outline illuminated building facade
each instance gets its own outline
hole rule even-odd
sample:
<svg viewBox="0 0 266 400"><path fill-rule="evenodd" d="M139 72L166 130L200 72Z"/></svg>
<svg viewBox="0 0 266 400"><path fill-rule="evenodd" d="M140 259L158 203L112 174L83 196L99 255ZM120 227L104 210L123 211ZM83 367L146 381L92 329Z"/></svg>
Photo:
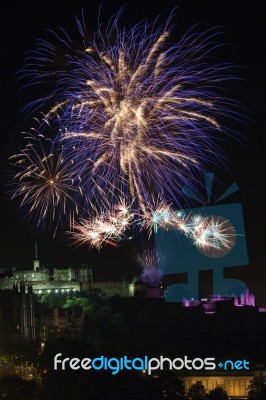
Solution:
<svg viewBox="0 0 266 400"><path fill-rule="evenodd" d="M37 245L35 242L35 258L33 261L33 269L18 271L14 270L11 274L4 270L1 271L0 284L0 290L10 290L16 287L19 292L21 285L23 285L27 294L29 287L32 292L37 294L52 293L67 293L83 291L90 291L93 289L101 289L106 296L109 297L116 295L123 297L127 297L134 296L135 290L135 283L130 283L125 281L117 282L95 282L94 280L92 267L90 269L86 263L77 268L70 267L62 269L60 268L53 268L52 274L48 268L40 267L40 262L37 253Z"/></svg>
<svg viewBox="0 0 266 400"><path fill-rule="evenodd" d="M204 309L204 313L208 315L215 314L220 307L223 306L230 305L234 307L256 307L255 302L255 298L254 294L250 293L248 289L245 293L242 293L240 297L237 297L214 295L207 298L203 298L199 300L192 300L194 299L189 300L185 299L183 302L183 306L186 308L196 307ZM266 312L266 308L258 308L258 312Z"/></svg>
<svg viewBox="0 0 266 400"><path fill-rule="evenodd" d="M185 390L188 391L190 387L198 381L201 381L208 392L218 387L223 388L227 393L230 399L241 400L247 399L248 395L248 387L252 378L254 377L254 373L250 372L249 374L222 374L220 373L216 375L188 376L184 377Z"/></svg>

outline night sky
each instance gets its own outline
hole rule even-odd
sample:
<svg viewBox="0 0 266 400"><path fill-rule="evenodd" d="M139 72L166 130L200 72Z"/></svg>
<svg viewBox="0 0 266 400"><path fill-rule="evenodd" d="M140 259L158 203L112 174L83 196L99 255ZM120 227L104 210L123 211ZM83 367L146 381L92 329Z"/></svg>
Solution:
<svg viewBox="0 0 266 400"><path fill-rule="evenodd" d="M214 168L219 181L214 189L218 195L236 180L241 190L226 201L240 202L243 207L249 256L250 261L248 266L231 269L230 276L244 280L256 296L259 304L266 306L265 229L266 224L265 157L265 139L264 114L266 85L265 78L266 64L266 18L263 1L235 0L183 0L145 1L127 1L121 21L125 26L130 27L143 19L153 19L159 15L162 23L176 6L175 27L173 39L180 37L192 26L199 23L201 31L217 26L224 32L220 39L222 47L216 50L214 56L217 62L231 62L239 66L234 73L241 79L227 85L227 96L240 101L245 107L243 123L225 121L242 136L241 141L229 140L222 146L228 158L224 166ZM136 251L147 244L140 241L124 242L119 249L105 248L101 253L83 248L73 249L65 237L59 237L54 240L49 232L39 232L29 223L23 219L22 214L16 208L16 204L9 200L6 193L8 158L19 150L22 136L21 132L27 130L29 124L20 113L21 108L31 100L38 97L38 92L19 92L20 87L15 75L23 65L26 52L33 49L35 41L46 36L45 30L64 27L70 36L76 35L75 15L79 15L83 7L87 28L92 32L96 30L99 7L102 3L102 20L106 21L126 2L120 1L73 1L49 0L44 2L28 1L15 1L2 3L1 8L1 191L0 207L1 237L0 267L31 268L34 251L34 239L39 242L39 255L42 264L49 267L78 265L82 260L94 267L97 279L119 279L138 272L136 264Z"/></svg>

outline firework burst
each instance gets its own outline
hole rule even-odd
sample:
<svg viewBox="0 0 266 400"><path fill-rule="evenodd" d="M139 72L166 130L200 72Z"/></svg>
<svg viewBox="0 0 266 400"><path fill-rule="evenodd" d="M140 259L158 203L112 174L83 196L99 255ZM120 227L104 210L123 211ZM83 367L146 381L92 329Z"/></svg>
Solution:
<svg viewBox="0 0 266 400"><path fill-rule="evenodd" d="M66 226L66 220L68 226L71 220L78 214L78 210L75 199L82 196L82 192L79 185L80 179L76 174L75 161L73 160L69 151L66 153L62 147L57 141L46 138L41 134L35 132L35 134L26 137L27 143L24 149L18 154L10 158L11 159L15 172L10 191L12 198L18 197L21 201L20 206L27 209L27 216L37 221L37 226L44 227L52 227L55 231L60 226Z"/></svg>
<svg viewBox="0 0 266 400"><path fill-rule="evenodd" d="M154 23L139 24L127 31L118 27L119 14L109 23L105 32L101 27L92 41L86 40L85 24L78 21L79 30L82 36L83 48L77 50L67 35L62 30L61 35L55 35L58 43L52 45L43 41L38 42L37 50L28 57L22 76L31 76L31 83L55 82L55 90L46 97L34 102L34 108L47 109L39 129L46 123L60 131L60 139L66 149L76 147L77 173L81 178L88 206L98 204L107 208L114 205L120 195L131 202L135 198L135 203L143 212L147 210L151 197L158 192L166 202L180 203L180 187L187 183L193 186L192 171L201 170L209 161L213 162L218 150L213 141L217 141L216 133L223 130L217 117L229 113L226 109L227 99L222 100L215 89L221 81L229 79L225 65L208 66L207 59L213 47L215 32L199 33L188 33L175 44L170 43L171 27L167 24L156 29ZM58 51L65 62L58 66Z"/></svg>
<svg viewBox="0 0 266 400"><path fill-rule="evenodd" d="M83 219L74 225L74 230L70 234L73 241L79 245L84 243L90 247L95 247L99 250L104 244L109 244L113 246L118 247L121 240L125 238L126 233L129 229L134 216L129 207L127 207L125 202L121 201L118 205L116 205L112 211L106 212L102 212L97 215L90 216L89 218Z"/></svg>
<svg viewBox="0 0 266 400"><path fill-rule="evenodd" d="M212 216L203 218L196 224L194 229L192 238L194 239L194 243L199 249L203 249L205 251L214 251L222 253L230 252L235 243L236 233L234 228L229 221L219 217Z"/></svg>
<svg viewBox="0 0 266 400"><path fill-rule="evenodd" d="M204 33L188 32L176 44L171 41L171 17L165 25L157 27L155 23L139 24L128 30L119 27L121 17L119 12L108 24L104 31L101 25L93 40L87 40L85 22L77 20L82 46L74 45L65 31L53 34L54 44L40 40L35 51L29 54L20 77L27 80L24 86L49 83L54 89L44 97L33 102L26 108L31 112L36 112L39 119L36 138L32 134L29 145L11 160L19 170L14 176L13 197L20 197L29 217L36 216L38 226L51 226L53 221L62 222L66 217L70 225L75 227L73 237L75 241L97 247L108 242L115 244L123 237L126 227L135 220L132 216L141 215L143 225L151 235L151 229L175 227L192 237L193 224L174 215L171 205L180 206L181 198L180 187L185 185L196 188L196 176L207 164L221 158L216 145L219 133L225 133L227 129L220 125L219 118L232 115L232 102L220 97L218 88L222 82L231 79L227 64L208 66L210 52L214 49L217 32L213 30ZM118 201L122 198L135 207L132 213L122 215L123 204ZM56 136L51 139L44 138L47 127ZM50 142L50 149L46 152L41 141ZM160 198L155 206L153 198ZM120 211L116 208L119 203Z"/></svg>
<svg viewBox="0 0 266 400"><path fill-rule="evenodd" d="M184 210L174 211L172 207L160 201L153 210L143 216L141 222L144 228L148 230L150 236L153 232L157 232L159 228L166 230L176 230L191 240L193 244L204 251L229 252L233 247L235 242L236 232L234 228L229 221L221 217L211 216L203 216L199 213L196 214L192 212L184 212ZM156 256L152 257L148 255L142 259L147 262L152 259L155 260Z"/></svg>
<svg viewBox="0 0 266 400"><path fill-rule="evenodd" d="M174 218L174 210L172 205L168 204L162 200L158 199L150 203L148 207L145 211L141 216L140 221L140 225L147 231L149 236L151 236L153 232L157 232L158 228L168 229L168 228L172 227L173 222Z"/></svg>

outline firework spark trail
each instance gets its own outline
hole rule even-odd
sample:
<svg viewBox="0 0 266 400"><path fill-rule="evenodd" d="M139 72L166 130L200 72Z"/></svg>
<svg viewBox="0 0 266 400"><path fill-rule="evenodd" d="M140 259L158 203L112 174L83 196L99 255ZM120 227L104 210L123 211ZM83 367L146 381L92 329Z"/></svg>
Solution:
<svg viewBox="0 0 266 400"><path fill-rule="evenodd" d="M141 223L143 228L147 230L150 236L153 231L157 232L159 228L166 230L175 230L189 238L194 245L201 249L208 250L212 249L222 251L230 250L234 246L235 231L233 227L229 225L227 220L220 220L218 217L202 216L199 213L195 214L192 212L185 214L182 210L178 211L173 211L171 206L167 206L161 202L157 204L157 208L152 212L143 216L136 215L132 209L132 205L128 206L125 200L120 199L120 202L110 211L92 215L87 218L83 219L75 225L71 236L75 243L80 244L87 244L91 247L95 247L99 249L106 243L119 247L119 242L125 238L132 225ZM144 268L157 268L159 262L163 259L153 252L148 252L138 257L139 264Z"/></svg>
<svg viewBox="0 0 266 400"><path fill-rule="evenodd" d="M224 251L229 250L233 247L236 233L233 227L229 224L227 220L220 219L212 216L203 216L199 213L195 214L194 212L184 213L182 210L174 211L172 206L159 201L154 209L142 217L141 223L148 232L150 237L153 232L157 232L159 228L166 230L175 230L192 240L192 243L198 247L206 250L211 249Z"/></svg>
<svg viewBox="0 0 266 400"><path fill-rule="evenodd" d="M108 25L106 32L100 27L93 41L87 42L85 28L79 20L78 24L84 45L83 49L76 50L65 32L55 36L58 43L54 46L43 41L38 42L37 51L29 55L21 75L31 77L31 84L55 80L55 90L46 97L34 102L34 107L47 109L40 130L43 124L47 123L60 131L60 138L66 149L76 148L77 173L81 178L87 206L98 204L107 209L117 202L117 198L122 196L135 203L143 212L147 210L151 197L159 192L164 200L179 204L181 195L179 188L185 184L193 185L192 172L196 166L200 171L209 162L219 158L215 144L217 131L223 131L216 116L230 114L226 104L228 100L219 97L215 88L222 81L231 79L227 71L227 65L207 66L210 51L216 46L214 42L217 32L211 30L206 33L188 33L175 44L169 44L170 28L169 23L156 29L154 23L139 24L127 31L118 27L120 13ZM59 54L64 61L58 67Z"/></svg>
<svg viewBox="0 0 266 400"><path fill-rule="evenodd" d="M153 232L157 232L159 228L166 230L174 229L189 237L194 238L195 228L199 229L200 224L204 223L204 227L206 227L206 220L199 215L195 215L192 212L184 214L183 210L175 211L173 206L168 204L161 200L157 200L156 202L149 206L150 208L146 213L142 215L140 219L140 223L148 232L149 236L151 236Z"/></svg>
<svg viewBox="0 0 266 400"><path fill-rule="evenodd" d="M141 267L143 269L158 268L159 263L163 261L163 256L156 251L157 250L151 249L153 250L147 250L137 255L137 259L138 263Z"/></svg>

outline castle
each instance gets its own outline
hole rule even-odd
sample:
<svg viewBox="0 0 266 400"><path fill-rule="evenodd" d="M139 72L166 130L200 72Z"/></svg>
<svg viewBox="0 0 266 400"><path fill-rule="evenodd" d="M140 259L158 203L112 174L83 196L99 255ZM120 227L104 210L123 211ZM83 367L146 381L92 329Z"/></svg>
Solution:
<svg viewBox="0 0 266 400"><path fill-rule="evenodd" d="M52 272L48 269L40 266L40 260L38 259L37 242L35 242L35 257L33 263L33 269L29 269L22 271L18 271L14 269L11 273L5 269L0 270L0 290L17 289L18 292L24 291L26 293L32 292L38 295L49 293L65 293L85 291L96 289L100 289L108 297L118 295L123 297L134 296L135 290L135 284L124 281L108 282L94 282L93 270L86 264L82 264L77 268L70 267L62 269L60 268L53 268Z"/></svg>

